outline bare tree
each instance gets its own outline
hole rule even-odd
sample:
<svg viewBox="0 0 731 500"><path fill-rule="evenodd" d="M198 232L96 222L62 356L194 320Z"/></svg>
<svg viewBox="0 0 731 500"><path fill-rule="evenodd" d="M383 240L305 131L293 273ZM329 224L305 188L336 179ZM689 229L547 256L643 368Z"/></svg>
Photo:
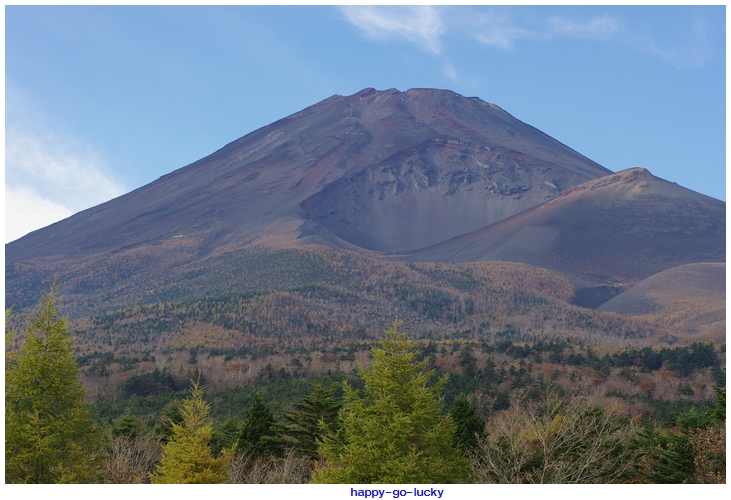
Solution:
<svg viewBox="0 0 731 500"><path fill-rule="evenodd" d="M149 473L153 471L155 463L160 459L161 449L159 438L146 434L132 437L128 434L123 434L112 438L107 449L107 456L103 463L104 483L122 484L149 483Z"/></svg>
<svg viewBox="0 0 731 500"><path fill-rule="evenodd" d="M309 457L296 454L294 450L289 450L283 458L272 457L258 458L254 454L246 452L238 456L233 460L230 470L230 481L234 484L301 484L308 483L312 474L313 464Z"/></svg>
<svg viewBox="0 0 731 500"><path fill-rule="evenodd" d="M726 484L726 428L725 423L720 429L709 428L696 430L691 432L689 436L689 443L694 455L694 474L689 482L700 484Z"/></svg>
<svg viewBox="0 0 731 500"><path fill-rule="evenodd" d="M473 458L473 472L478 483L607 483L621 481L632 468L634 461L634 451L631 445L635 430L631 422L613 409L604 409L588 400L582 398L562 399L552 395L546 404L512 404L511 408L498 414L488 422L486 436L480 440Z"/></svg>

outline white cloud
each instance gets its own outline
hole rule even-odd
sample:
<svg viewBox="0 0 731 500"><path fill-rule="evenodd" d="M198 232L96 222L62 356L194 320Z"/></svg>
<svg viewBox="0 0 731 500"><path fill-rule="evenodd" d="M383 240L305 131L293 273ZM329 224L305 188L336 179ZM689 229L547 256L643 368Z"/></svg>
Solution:
<svg viewBox="0 0 731 500"><path fill-rule="evenodd" d="M77 140L62 138L46 130L43 125L31 126L26 113L22 124L12 123L7 126L5 145L5 242L12 241L30 232L120 195L125 191L123 185L111 177L106 164L99 153L89 146ZM11 106L19 105L14 101Z"/></svg>
<svg viewBox="0 0 731 500"><path fill-rule="evenodd" d="M551 14L540 8L493 6L486 7L384 6L349 6L340 8L347 20L373 40L383 41L397 39L408 40L423 50L438 55L445 53L444 37L459 37L461 33L481 43L500 50L511 51L516 49L516 42L523 40L539 42L564 38L594 40L623 44L632 51L642 51L659 58L669 65L680 68L695 68L707 64L714 54L712 36L716 35L713 20L706 9L698 9L684 16L673 15L670 21L651 21L640 26L632 17L626 15L626 9L589 12L561 7L553 8ZM445 75L456 82L454 69L447 66L442 70Z"/></svg>
<svg viewBox="0 0 731 500"><path fill-rule="evenodd" d="M442 47L440 37L445 32L437 8L430 6L406 6L402 7L386 6L347 6L341 8L348 21L364 32L370 38L376 40L385 40L393 38L402 38L414 43L423 50L437 54L441 53Z"/></svg>
<svg viewBox="0 0 731 500"><path fill-rule="evenodd" d="M609 15L597 16L587 21L579 22L560 16L555 15L549 17L547 20L548 25L557 33L564 36L595 39L605 39L617 32L620 28L620 22L614 17Z"/></svg>
<svg viewBox="0 0 731 500"><path fill-rule="evenodd" d="M42 197L30 188L26 187L16 187L5 185L5 243L15 240L36 229L41 228L68 217L74 213L69 208Z"/></svg>
<svg viewBox="0 0 731 500"><path fill-rule="evenodd" d="M443 71L444 75L451 79L452 81L456 83L460 83L460 79L458 75L456 70L452 64L448 63L444 67Z"/></svg>
<svg viewBox="0 0 731 500"><path fill-rule="evenodd" d="M503 50L510 50L514 49L514 42L520 39L535 38L539 35L533 30L520 26L513 20L513 16L509 15L504 10L491 9L489 12L480 16L476 16L470 20L470 24L477 24L473 37L478 41L484 44Z"/></svg>

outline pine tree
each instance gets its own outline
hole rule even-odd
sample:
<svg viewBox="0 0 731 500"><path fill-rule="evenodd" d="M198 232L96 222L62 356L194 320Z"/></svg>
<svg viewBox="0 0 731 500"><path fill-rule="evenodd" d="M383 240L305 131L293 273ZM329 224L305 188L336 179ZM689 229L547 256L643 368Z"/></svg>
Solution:
<svg viewBox="0 0 731 500"><path fill-rule="evenodd" d="M172 423L173 435L163 448L161 462L150 476L151 482L159 484L208 484L225 483L228 479L228 471L234 454L235 448L224 449L219 457L214 458L209 447L213 429L208 417L210 406L203 401L203 390L198 383L194 383L191 389L191 395L183 401L181 411L183 418L182 425Z"/></svg>
<svg viewBox="0 0 731 500"><path fill-rule="evenodd" d="M434 371L423 371L425 363L415 363L415 344L398 331L400 322L395 322L385 335L379 347L372 350L374 360L368 372L358 365L358 374L365 381L364 395L344 382L344 404L339 413L340 430L328 434L321 443L320 452L324 460L314 471L313 480L317 483L460 483L469 480L469 463L453 445L455 428L450 416L442 416L442 399L439 394L447 379L443 377L433 385L429 385Z"/></svg>
<svg viewBox="0 0 731 500"><path fill-rule="evenodd" d="M465 453L471 452L477 445L478 439L484 436L485 423L484 419L480 417L475 409L469 402L467 398L464 394L460 394L455 400L449 413L455 424L455 431L454 444Z"/></svg>
<svg viewBox="0 0 731 500"><path fill-rule="evenodd" d="M140 430L140 421L130 413L128 411L117 423L112 426L111 431L112 437L127 436L132 439L136 437Z"/></svg>
<svg viewBox="0 0 731 500"><path fill-rule="evenodd" d="M74 359L72 345L65 318L59 318L59 308L56 303L54 286L41 299L39 309L31 317L19 350L6 356L5 415L5 482L10 483L85 483L97 481L100 477L100 436L92 424L89 404L84 401L85 393L78 378L78 367Z"/></svg>
<svg viewBox="0 0 731 500"><path fill-rule="evenodd" d="M336 430L338 421L338 413L342 405L341 399L335 396L339 385L335 384L326 389L319 384L315 384L311 393L300 402L294 404L295 411L286 413L283 418L284 422L276 425L274 430L278 436L272 439L283 447L292 448L301 454L306 455L313 459L319 458L318 443L325 434Z"/></svg>
<svg viewBox="0 0 731 500"><path fill-rule="evenodd" d="M220 425L214 428L212 438L210 442L210 446L213 454L216 456L221 453L224 449L233 447L237 443L239 431L238 423L236 418L230 416Z"/></svg>
<svg viewBox="0 0 731 500"><path fill-rule="evenodd" d="M276 421L272 412L268 406L264 403L258 391L255 395L253 403L242 426L239 436L239 446L242 451L245 451L257 457L276 456L281 456L281 446L276 441L271 439L276 436L275 427Z"/></svg>

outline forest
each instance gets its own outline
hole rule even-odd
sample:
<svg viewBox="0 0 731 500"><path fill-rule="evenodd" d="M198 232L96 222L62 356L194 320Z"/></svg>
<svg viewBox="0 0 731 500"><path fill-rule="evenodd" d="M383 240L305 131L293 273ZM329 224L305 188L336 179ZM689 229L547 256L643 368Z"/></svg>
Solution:
<svg viewBox="0 0 731 500"><path fill-rule="evenodd" d="M577 342L577 336L547 338L527 331L528 320L511 325L493 312L496 329L476 321L460 335L414 335L409 323L381 318L384 332L377 336L333 321L338 315L317 319L317 310L300 309L290 293L223 296L202 301L165 303L118 310L76 323L63 318L54 287L27 319L25 331L17 333L11 311L6 311L6 483L350 483L354 484L489 483L725 483L725 346L699 342L665 347L605 345ZM427 322L458 325L482 306L465 300L395 288L390 293ZM593 323L629 328L625 322L578 310L565 312L561 324L584 328ZM137 340L145 335L164 336L170 328L184 329L192 322L187 344L159 344L153 349ZM105 330L113 344L129 338L131 349L85 350L92 327ZM534 314L552 304L528 297L504 306ZM227 346L226 337L232 330L249 332L243 347ZM293 294L313 300L329 290L313 289ZM288 328L302 327L299 338Z"/></svg>

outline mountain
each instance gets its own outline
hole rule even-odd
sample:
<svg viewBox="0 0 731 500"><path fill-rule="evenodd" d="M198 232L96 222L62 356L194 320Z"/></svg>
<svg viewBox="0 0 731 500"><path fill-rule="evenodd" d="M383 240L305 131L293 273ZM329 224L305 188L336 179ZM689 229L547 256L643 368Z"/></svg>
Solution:
<svg viewBox="0 0 731 500"><path fill-rule="evenodd" d="M406 91L365 89L351 96L336 95L240 138L208 156L129 193L27 235L6 245L6 303L19 311L36 303L41 291L56 279L70 316L82 316L117 307L248 290L272 290L324 282L352 284L345 255L323 252L323 247L352 252L375 259L438 262L501 260L521 262L566 274L578 283L575 304L594 307L640 280L668 268L695 262L725 262L725 204L655 177L640 168L615 174L492 104L446 90L414 89Z"/></svg>
<svg viewBox="0 0 731 500"><path fill-rule="evenodd" d="M521 262L553 270L578 278L590 288L614 288L618 291L663 270L690 263L705 262L725 262L725 203L692 191L654 176L646 169L634 168L593 180L564 191L552 199L499 222L427 248L398 256L401 260L450 262L496 260Z"/></svg>
<svg viewBox="0 0 731 500"><path fill-rule="evenodd" d="M6 258L9 263L52 255L85 255L143 244L159 244L178 235L195 239L204 251L274 232L295 236L301 231L317 233L318 229L363 248L384 251L419 248L482 227L551 198L564 189L607 174L607 170L491 104L448 91L424 89L378 91L369 88L347 98L337 95L241 138L209 156L141 188L8 244ZM420 219L439 222L437 228L412 223Z"/></svg>
<svg viewBox="0 0 731 500"><path fill-rule="evenodd" d="M209 156L134 191L32 233L6 245L6 293L21 306L25 301L20 296L28 286L35 288L57 276L60 281L83 274L88 291L142 274L155 273L205 258L232 246L324 244L362 251L406 251L434 244L495 222L543 202L576 185L611 172L494 105L445 90L413 89L407 91L366 89L351 96L336 95L234 141Z"/></svg>

